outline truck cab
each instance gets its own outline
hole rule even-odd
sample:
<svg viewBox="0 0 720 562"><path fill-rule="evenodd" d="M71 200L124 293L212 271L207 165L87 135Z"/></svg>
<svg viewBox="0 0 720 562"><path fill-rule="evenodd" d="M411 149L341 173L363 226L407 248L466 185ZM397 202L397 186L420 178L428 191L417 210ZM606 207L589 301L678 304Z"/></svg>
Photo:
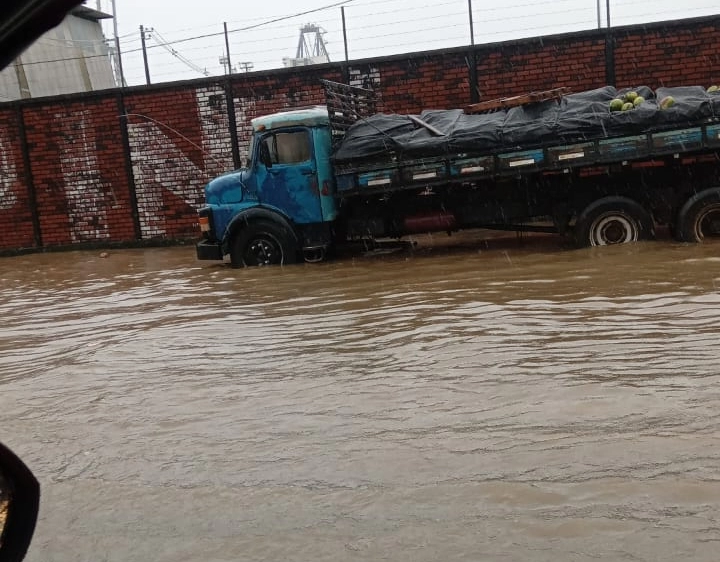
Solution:
<svg viewBox="0 0 720 562"><path fill-rule="evenodd" d="M253 130L247 167L213 179L205 186L206 206L198 212L203 239L197 246L198 259L221 260L229 253L232 266L281 264L294 263L302 254L306 260L322 259L331 239L331 225L337 216L334 179L331 163L331 132L327 108L319 106L277 113L253 119L251 123Z"/></svg>

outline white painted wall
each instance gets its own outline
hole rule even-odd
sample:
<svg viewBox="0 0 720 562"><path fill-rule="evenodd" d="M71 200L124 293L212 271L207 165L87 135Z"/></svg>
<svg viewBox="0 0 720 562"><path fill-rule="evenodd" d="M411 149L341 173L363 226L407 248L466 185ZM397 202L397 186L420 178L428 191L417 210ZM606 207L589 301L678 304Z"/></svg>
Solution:
<svg viewBox="0 0 720 562"><path fill-rule="evenodd" d="M107 47L100 22L69 15L59 26L43 35L12 64L0 73L0 102L27 97L37 97L105 89L116 87ZM21 92L21 83L19 79L18 64L22 66L30 92Z"/></svg>

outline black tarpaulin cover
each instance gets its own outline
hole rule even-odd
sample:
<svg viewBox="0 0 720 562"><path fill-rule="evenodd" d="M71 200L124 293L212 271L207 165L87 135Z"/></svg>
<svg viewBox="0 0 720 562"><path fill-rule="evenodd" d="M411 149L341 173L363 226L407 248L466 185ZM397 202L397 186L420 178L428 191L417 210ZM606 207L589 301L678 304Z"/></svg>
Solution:
<svg viewBox="0 0 720 562"><path fill-rule="evenodd" d="M610 112L610 102L628 92L629 88L618 90L611 86L564 96L560 101L545 101L486 114L466 115L461 109L424 111L417 117L445 134L439 136L415 123L407 116L391 114L378 114L353 124L333 155L337 163L357 161L413 158L459 153L484 153L529 148L551 143L555 144L642 133L660 129L689 126L714 117L720 118L720 94L708 94L702 86L660 88L655 92L643 85L632 89L646 100L634 109L623 112ZM675 103L669 108L661 108L661 101L671 96Z"/></svg>

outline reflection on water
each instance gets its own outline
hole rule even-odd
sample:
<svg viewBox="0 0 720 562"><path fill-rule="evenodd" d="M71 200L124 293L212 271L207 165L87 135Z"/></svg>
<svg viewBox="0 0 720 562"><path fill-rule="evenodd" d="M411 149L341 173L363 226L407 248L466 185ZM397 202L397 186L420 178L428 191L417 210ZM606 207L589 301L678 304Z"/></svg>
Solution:
<svg viewBox="0 0 720 562"><path fill-rule="evenodd" d="M41 520L28 560L169 560L595 560L715 560L720 536L720 381L718 328L720 321L720 245L650 244L564 252L539 240L519 244L514 241L346 259L327 264L243 270L196 262L189 248L117 251L104 260L96 253L39 255L0 259L0 412L4 440L24 457L44 485Z"/></svg>

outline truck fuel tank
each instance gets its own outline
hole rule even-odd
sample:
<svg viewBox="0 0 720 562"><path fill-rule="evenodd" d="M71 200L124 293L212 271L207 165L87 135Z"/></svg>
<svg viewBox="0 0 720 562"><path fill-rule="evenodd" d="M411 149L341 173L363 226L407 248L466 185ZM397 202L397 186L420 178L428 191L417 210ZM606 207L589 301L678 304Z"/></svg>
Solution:
<svg viewBox="0 0 720 562"><path fill-rule="evenodd" d="M405 217L403 221L403 225L404 233L409 234L418 234L430 232L447 231L452 231L456 229L457 224L456 217L451 213L440 211L441 212L426 213Z"/></svg>

